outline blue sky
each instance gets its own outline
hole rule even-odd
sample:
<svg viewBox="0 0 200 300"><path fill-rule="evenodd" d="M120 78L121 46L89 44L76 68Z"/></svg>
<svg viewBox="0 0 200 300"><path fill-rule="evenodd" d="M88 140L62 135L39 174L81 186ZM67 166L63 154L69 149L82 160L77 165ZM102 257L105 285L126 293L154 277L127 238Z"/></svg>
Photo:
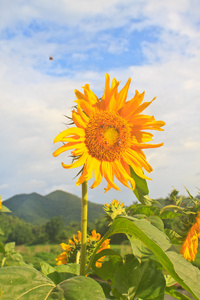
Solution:
<svg viewBox="0 0 200 300"><path fill-rule="evenodd" d="M79 170L64 170L61 166L62 160L66 163L68 159L65 155L57 158L52 158L52 152L59 146L53 144L54 137L65 128L65 115L69 115L75 98L74 89L80 90L85 83L89 83L93 91L101 98L104 87L104 74L108 73L121 81L121 88L130 76L132 81L128 97L130 100L136 88L140 92L145 91L145 100L149 102L155 95L158 99L145 111L159 120L164 120L166 124L164 132L155 133L155 143L164 141L164 147L144 151L154 170L150 175L153 181L148 181L151 198L166 197L175 186L182 194L186 194L184 186L188 188L193 195L197 194L200 187L200 83L200 3L196 0L169 1L119 0L102 1L90 0L61 0L55 1L18 0L14 1L0 1L0 92L1 158L0 193L3 199L7 199L15 194L37 192L45 195L56 189L61 189L81 196L81 187L76 187L73 178ZM115 198L129 205L135 200L132 192L121 186L121 193L113 190L104 194L103 189L106 185L104 181L100 186L93 190L89 190L89 200L105 204ZM48 60L51 55L55 60Z"/></svg>

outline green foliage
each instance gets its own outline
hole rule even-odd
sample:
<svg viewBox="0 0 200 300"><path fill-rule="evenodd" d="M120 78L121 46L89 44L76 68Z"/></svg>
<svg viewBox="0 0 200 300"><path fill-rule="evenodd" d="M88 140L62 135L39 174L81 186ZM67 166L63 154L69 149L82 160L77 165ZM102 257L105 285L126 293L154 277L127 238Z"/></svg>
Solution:
<svg viewBox="0 0 200 300"><path fill-rule="evenodd" d="M141 241L155 256L160 265L184 288L192 294L195 299L200 299L200 292L198 287L198 283L200 279L200 271L194 267L188 262L179 254L175 253L174 251L170 251L171 244L164 232L158 229L146 220L127 217L118 217L113 223L110 228L101 241L101 243L112 235L116 233L122 232L127 234L133 236ZM91 260L90 265L92 265L95 258L96 253L95 252Z"/></svg>
<svg viewBox="0 0 200 300"><path fill-rule="evenodd" d="M12 267L5 267L0 269L0 286L3 291L2 300L14 300L12 299L29 300L33 299L42 300L47 299L47 298L51 291L56 285L47 277L42 274L38 271L33 268L27 267L20 267L14 266Z"/></svg>
<svg viewBox="0 0 200 300"><path fill-rule="evenodd" d="M26 243L30 243L34 238L34 236L32 232L32 225L27 223L25 227L24 224L26 222L21 222L19 221L9 234L7 238L7 242L10 242L15 241L16 245L18 245Z"/></svg>
<svg viewBox="0 0 200 300"><path fill-rule="evenodd" d="M53 290L48 298L50 300L54 300L52 299L59 300L65 299L76 300L106 300L104 293L100 285L94 280L88 277L79 276L75 276L77 277L71 278L62 282Z"/></svg>
<svg viewBox="0 0 200 300"><path fill-rule="evenodd" d="M37 255L41 266L41 273L29 266L25 266L25 264L16 251L14 243L4 245L0 243L0 249L2 257L2 267L0 271L0 291L3 291L2 299L13 299L13 295L19 299L51 299L88 299L94 300L98 299L129 300L164 300L164 293L183 300L192 299L178 292L173 284L178 283L196 299L200 299L199 283L200 279L200 270L184 259L177 251L173 244L177 244L194 222L198 210L200 206L199 199L192 197L189 193L189 198L178 197L178 193L175 189L166 200L150 201L144 182L139 180L136 184L136 193L142 204L134 204L126 210L128 215L116 217L108 228L105 218L96 222L96 229L104 236L99 242L92 256L86 269L87 277L79 276L80 268L78 264L72 263L64 265L52 266L47 263L48 255L44 251ZM44 225L31 228L33 234L43 237L45 233L52 242L68 235L62 218L54 217ZM109 249L105 249L99 252L102 243L107 239L112 238L120 234L125 235L131 244L131 254L123 256L118 252ZM79 225L75 220L68 228L74 233ZM101 267L96 267L96 263L100 258L104 258Z"/></svg>
<svg viewBox="0 0 200 300"><path fill-rule="evenodd" d="M0 241L5 243L6 242L11 242L15 241L17 243L15 244L20 244L29 243L33 241L33 235L32 231L33 225L29 224L24 221L12 216L12 215L1 214L0 217L0 221L4 234L3 236L0 236Z"/></svg>
<svg viewBox="0 0 200 300"><path fill-rule="evenodd" d="M113 290L113 294L119 295L120 294L122 298L125 297L125 299L135 299L135 297L148 300L162 300L164 296L165 284L165 280L161 270L158 269L155 263L151 261L147 261L141 264L139 263L137 259L133 257L129 257L122 266L119 267L115 273L114 282L115 282Z"/></svg>
<svg viewBox="0 0 200 300"><path fill-rule="evenodd" d="M45 244L47 245L35 245L17 246L16 249L20 252L23 257L24 260L27 264L34 265L32 266L38 270L42 269L41 268L41 261L44 261L52 266L56 266L56 263L55 258L60 254L61 250L61 246L56 244L57 245L51 245Z"/></svg>
<svg viewBox="0 0 200 300"><path fill-rule="evenodd" d="M0 259L1 267L8 266L13 266L13 265L17 266L21 266L25 265L25 263L22 256L21 255L18 251L16 251L15 247L15 243L11 242L13 243L8 243L4 245L1 242L0 245Z"/></svg>
<svg viewBox="0 0 200 300"><path fill-rule="evenodd" d="M136 187L135 185L134 193L136 197L140 202L142 204L151 206L155 201L148 196L149 192L146 180L138 176L132 168L130 166L131 176L134 179L135 183Z"/></svg>
<svg viewBox="0 0 200 300"><path fill-rule="evenodd" d="M17 217L35 225L41 225L47 223L51 218L56 217L63 216L64 221L66 226L71 222L80 222L81 210L81 199L75 195L61 191L56 191L44 196L40 195L36 193L29 194L25 194L17 195L8 199L4 201L5 205L12 211L13 216L17 216ZM99 204L88 202L88 222L94 222L94 220L99 219L103 212L103 206Z"/></svg>
<svg viewBox="0 0 200 300"><path fill-rule="evenodd" d="M80 271L80 265L78 264L72 263L71 265L70 263L66 265L61 265L54 267L53 267L48 264L44 262L41 262L41 269L42 273L49 277L56 285L67 279L71 278L77 275L79 275Z"/></svg>
<svg viewBox="0 0 200 300"><path fill-rule="evenodd" d="M62 230L64 226L64 224L63 217L53 217L51 220L46 223L45 228L49 238L50 242L59 242L58 237Z"/></svg>
<svg viewBox="0 0 200 300"><path fill-rule="evenodd" d="M173 287L166 287L165 292L165 294L169 295L175 298L175 299L184 300L190 300L192 299L184 295L178 291Z"/></svg>

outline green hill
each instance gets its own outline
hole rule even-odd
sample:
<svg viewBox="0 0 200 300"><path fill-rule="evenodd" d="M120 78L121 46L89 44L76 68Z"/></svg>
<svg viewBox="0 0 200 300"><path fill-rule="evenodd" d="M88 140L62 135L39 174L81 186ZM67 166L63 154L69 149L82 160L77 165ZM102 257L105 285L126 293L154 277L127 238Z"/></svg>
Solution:
<svg viewBox="0 0 200 300"><path fill-rule="evenodd" d="M75 195L62 191L58 190L51 193L45 196L36 193L26 194L22 194L14 196L4 201L4 205L12 211L12 215L17 216L17 217L35 225L40 225L45 223L53 217L62 216L66 225L73 221L81 221L81 199ZM92 223L95 219L99 219L103 213L103 209L102 205L93 203L88 201L88 221Z"/></svg>

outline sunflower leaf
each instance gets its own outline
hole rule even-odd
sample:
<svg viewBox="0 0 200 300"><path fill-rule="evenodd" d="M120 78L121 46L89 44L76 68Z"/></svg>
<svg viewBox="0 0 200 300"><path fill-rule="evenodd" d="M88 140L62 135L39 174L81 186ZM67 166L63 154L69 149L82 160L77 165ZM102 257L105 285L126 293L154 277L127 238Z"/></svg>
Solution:
<svg viewBox="0 0 200 300"><path fill-rule="evenodd" d="M136 197L143 205L147 205L150 206L154 203L156 203L156 201L152 199L148 196L149 192L149 191L146 180L138 176L132 168L130 166L131 176L134 180L136 185L134 191L133 191Z"/></svg>
<svg viewBox="0 0 200 300"><path fill-rule="evenodd" d="M96 281L89 277L79 276L77 276L66 280L62 282L53 289L50 294L48 298L48 300L52 300L54 299L59 300L66 299L81 300L79 299L96 300L104 300L106 299L102 288Z"/></svg>
<svg viewBox="0 0 200 300"><path fill-rule="evenodd" d="M21 299L25 300L32 299L42 300L47 299L47 296L50 292L55 286L55 285L49 278L45 276L37 270L31 267L11 266L13 267L4 267L0 269L0 276L1 288L3 292L2 299L12 300L13 299Z"/></svg>
<svg viewBox="0 0 200 300"><path fill-rule="evenodd" d="M172 244L164 232L163 232L154 226L146 220L142 219L138 219L131 217L120 216L115 219L107 232L99 244L97 250L97 252L102 243L113 235L117 233L124 233L133 236L138 239L155 254L159 262L168 273L170 275L186 290L196 299L200 299L199 280L200 282L200 270L192 265L187 261L179 254L171 250L170 248ZM95 254L91 258L91 262L94 258Z"/></svg>

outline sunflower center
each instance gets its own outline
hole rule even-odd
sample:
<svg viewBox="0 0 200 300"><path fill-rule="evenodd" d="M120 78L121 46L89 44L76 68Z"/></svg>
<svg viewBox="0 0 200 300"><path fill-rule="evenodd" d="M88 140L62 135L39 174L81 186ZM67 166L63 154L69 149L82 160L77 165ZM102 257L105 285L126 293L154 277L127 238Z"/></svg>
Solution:
<svg viewBox="0 0 200 300"><path fill-rule="evenodd" d="M97 158L98 160L113 161L120 158L123 152L130 146L131 142L131 137L130 128L127 123L125 119L115 113L106 111L101 111L91 118L85 130L85 143L89 152L90 156Z"/></svg>
<svg viewBox="0 0 200 300"><path fill-rule="evenodd" d="M104 138L108 145L110 145L110 146L114 144L118 141L119 137L119 133L117 129L114 127L110 127L105 129L103 134Z"/></svg>

